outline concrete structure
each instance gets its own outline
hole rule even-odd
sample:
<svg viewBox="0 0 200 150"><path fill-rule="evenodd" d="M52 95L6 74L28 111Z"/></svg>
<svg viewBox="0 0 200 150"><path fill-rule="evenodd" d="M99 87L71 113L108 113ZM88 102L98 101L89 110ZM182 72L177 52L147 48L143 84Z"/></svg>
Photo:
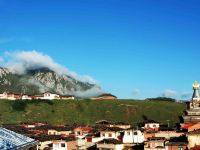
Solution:
<svg viewBox="0 0 200 150"><path fill-rule="evenodd" d="M200 122L195 124L194 124L188 127L188 132L193 131L199 129L200 129Z"/></svg>
<svg viewBox="0 0 200 150"><path fill-rule="evenodd" d="M120 123L117 123L113 124L106 125L109 127L115 127L123 129L130 129L132 126L130 124Z"/></svg>
<svg viewBox="0 0 200 150"><path fill-rule="evenodd" d="M22 95L21 99L24 100L32 100L32 97L28 95Z"/></svg>
<svg viewBox="0 0 200 150"><path fill-rule="evenodd" d="M71 95L61 95L60 98L62 100L74 100L75 98L75 96Z"/></svg>
<svg viewBox="0 0 200 150"><path fill-rule="evenodd" d="M157 122L153 120L150 120L146 122L144 126L145 131L158 131L160 126L161 125Z"/></svg>
<svg viewBox="0 0 200 150"><path fill-rule="evenodd" d="M1 94L0 95L0 99L14 100L16 100L21 99L21 95L19 94L13 93L9 93L5 92Z"/></svg>
<svg viewBox="0 0 200 150"><path fill-rule="evenodd" d="M66 136L72 133L72 131L60 131L53 129L49 129L48 131L48 135L65 135Z"/></svg>
<svg viewBox="0 0 200 150"><path fill-rule="evenodd" d="M132 143L137 144L145 142L144 141L144 134L139 130L135 130L129 129L131 130L124 130L124 132L122 142L125 143Z"/></svg>
<svg viewBox="0 0 200 150"><path fill-rule="evenodd" d="M79 127L74 129L75 136L84 137L92 130L94 129L90 127Z"/></svg>
<svg viewBox="0 0 200 150"><path fill-rule="evenodd" d="M102 150L123 150L124 148L124 147L123 143L115 139L105 139L97 143L97 149Z"/></svg>
<svg viewBox="0 0 200 150"><path fill-rule="evenodd" d="M159 131L155 133L154 136L157 137L166 137L164 138L169 139L173 137L178 137L184 134L183 132L169 131Z"/></svg>
<svg viewBox="0 0 200 150"><path fill-rule="evenodd" d="M196 145L200 145L200 128L199 130L195 130L190 132L188 132L187 137L188 137L189 147L192 148L196 146Z"/></svg>
<svg viewBox="0 0 200 150"><path fill-rule="evenodd" d="M146 143L145 141L144 150L165 150L165 138L161 137L151 137L153 138L148 138L148 140Z"/></svg>
<svg viewBox="0 0 200 150"><path fill-rule="evenodd" d="M183 117L184 123L195 123L200 122L200 103L199 88L199 84L196 80L193 85L193 95L191 101L187 103L187 110L185 111L185 115Z"/></svg>
<svg viewBox="0 0 200 150"><path fill-rule="evenodd" d="M188 150L188 143L184 142L169 142L165 144L165 150Z"/></svg>
<svg viewBox="0 0 200 150"><path fill-rule="evenodd" d="M77 149L77 142L75 141L71 141L59 140L56 140L52 141L53 146L52 149L53 150L70 150Z"/></svg>
<svg viewBox="0 0 200 150"><path fill-rule="evenodd" d="M51 100L56 99L60 99L60 96L57 94L52 93L48 92L45 92L43 95L42 99L46 99Z"/></svg>
<svg viewBox="0 0 200 150"><path fill-rule="evenodd" d="M123 134L123 129L115 127L109 127L104 130L100 131L100 137L104 139L118 139L122 140L124 133Z"/></svg>

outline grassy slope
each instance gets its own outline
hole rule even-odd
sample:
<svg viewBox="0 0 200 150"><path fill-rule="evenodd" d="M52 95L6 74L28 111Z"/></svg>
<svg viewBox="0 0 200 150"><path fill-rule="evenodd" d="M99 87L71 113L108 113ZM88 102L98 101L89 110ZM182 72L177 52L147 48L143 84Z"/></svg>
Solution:
<svg viewBox="0 0 200 150"><path fill-rule="evenodd" d="M172 102L147 101L131 100L107 101L92 101L88 100L76 101L56 101L58 100L50 101L16 101L0 100L0 124L5 123L14 123L38 121L46 121L52 124L69 124L76 123L87 124L91 124L100 119L105 119L118 122L121 121L133 124L143 121L146 119L152 119L166 124L166 120L170 120L171 125L173 123L179 122L179 117L182 113L185 108L185 104L178 103Z"/></svg>

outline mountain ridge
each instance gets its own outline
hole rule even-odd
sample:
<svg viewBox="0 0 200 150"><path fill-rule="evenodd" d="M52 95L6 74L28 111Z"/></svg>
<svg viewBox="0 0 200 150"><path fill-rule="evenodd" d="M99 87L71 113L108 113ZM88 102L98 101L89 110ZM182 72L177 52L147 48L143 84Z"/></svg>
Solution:
<svg viewBox="0 0 200 150"><path fill-rule="evenodd" d="M14 71L12 71L7 68L0 67L0 92L11 92L27 94L31 95L36 94L45 93L43 92L50 91L61 95L65 95L67 94L84 97L88 97L95 96L102 93L101 87L95 84L78 80L73 77L66 74L59 74L52 70L46 67L37 68L31 69L27 69L25 73L21 74L18 74Z"/></svg>

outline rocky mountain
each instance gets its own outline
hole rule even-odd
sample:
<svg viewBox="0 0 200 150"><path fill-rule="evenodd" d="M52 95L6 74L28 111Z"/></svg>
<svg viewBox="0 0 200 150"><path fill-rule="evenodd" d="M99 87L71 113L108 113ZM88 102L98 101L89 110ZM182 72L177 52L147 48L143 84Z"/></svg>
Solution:
<svg viewBox="0 0 200 150"><path fill-rule="evenodd" d="M0 91L1 93L5 91L9 92L22 93L31 94L29 95L35 94L39 94L48 91L64 95L72 94L72 95L89 97L90 96L94 96L100 93L101 89L98 85L93 84L86 82L80 81L68 75L60 75L57 73L47 68L43 68L27 70L26 73L22 74L17 74L10 71L9 69L5 68L0 68Z"/></svg>

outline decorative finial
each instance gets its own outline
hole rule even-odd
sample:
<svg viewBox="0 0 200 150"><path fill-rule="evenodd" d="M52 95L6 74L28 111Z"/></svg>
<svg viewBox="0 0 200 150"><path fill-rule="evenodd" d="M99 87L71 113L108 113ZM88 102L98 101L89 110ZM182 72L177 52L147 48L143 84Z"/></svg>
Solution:
<svg viewBox="0 0 200 150"><path fill-rule="evenodd" d="M200 86L197 80L195 80L193 84L193 89L199 89L199 85Z"/></svg>

